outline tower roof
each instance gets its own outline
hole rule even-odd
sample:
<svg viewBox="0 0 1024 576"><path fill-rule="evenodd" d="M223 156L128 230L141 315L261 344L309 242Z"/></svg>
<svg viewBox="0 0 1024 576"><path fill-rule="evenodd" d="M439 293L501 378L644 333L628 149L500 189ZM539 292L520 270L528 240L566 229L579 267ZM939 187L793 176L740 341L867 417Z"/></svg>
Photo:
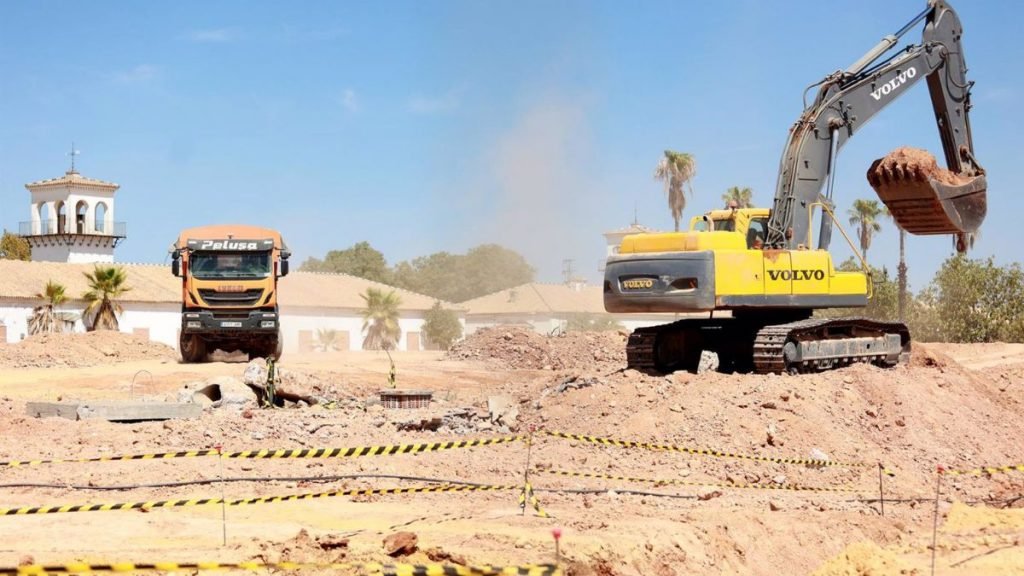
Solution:
<svg viewBox="0 0 1024 576"><path fill-rule="evenodd" d="M115 189L119 188L119 184L91 178L83 176L73 169L65 172L65 174L59 177L31 182L24 186L30 190L37 188L56 186L68 186L72 185L83 186L90 186L111 189Z"/></svg>

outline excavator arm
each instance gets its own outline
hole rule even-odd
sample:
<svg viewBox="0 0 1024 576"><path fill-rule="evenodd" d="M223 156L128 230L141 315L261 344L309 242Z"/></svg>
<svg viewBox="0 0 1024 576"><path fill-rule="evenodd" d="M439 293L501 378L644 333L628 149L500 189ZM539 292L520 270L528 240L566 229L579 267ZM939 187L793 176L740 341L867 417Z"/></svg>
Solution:
<svg viewBox="0 0 1024 576"><path fill-rule="evenodd" d="M984 171L975 159L968 116L972 83L967 80L961 39L962 27L954 10L944 0L929 0L928 8L893 35L888 36L847 69L831 74L820 82L816 97L791 129L782 159L773 207L769 219L766 247L782 249L812 248L809 211L815 203L831 204L838 152L849 138L886 106L926 77L947 165L954 177L937 180L933 169L920 165L878 161L868 173L871 183L902 229L915 234L956 234L960 237L976 231L984 218L986 206ZM879 61L908 31L924 19L925 25L921 43L909 46L890 57ZM828 249L831 236L832 219L822 215L817 248Z"/></svg>

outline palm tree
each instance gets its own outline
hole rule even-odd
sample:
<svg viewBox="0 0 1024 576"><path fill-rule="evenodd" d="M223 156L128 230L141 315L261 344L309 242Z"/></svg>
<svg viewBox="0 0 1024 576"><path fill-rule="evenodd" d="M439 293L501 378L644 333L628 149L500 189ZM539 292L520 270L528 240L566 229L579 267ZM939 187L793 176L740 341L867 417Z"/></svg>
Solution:
<svg viewBox="0 0 1024 576"><path fill-rule="evenodd" d="M734 201L736 202L739 208L749 208L753 207L752 198L752 189L748 187L739 188L741 187L730 187L722 197L723 202L728 206L729 202Z"/></svg>
<svg viewBox="0 0 1024 576"><path fill-rule="evenodd" d="M882 230L878 219L882 212L882 208L876 200L872 200L856 199L852 207L848 212L850 224L858 226L858 235L861 251L866 261L867 259L867 252L870 246L873 234Z"/></svg>
<svg viewBox="0 0 1024 576"><path fill-rule="evenodd" d="M61 284L51 280L46 283L43 293L37 293L36 297L44 300L45 304L35 307L28 323L28 334L63 332L63 321L55 311L55 307L59 306L68 300L65 291L65 287Z"/></svg>
<svg viewBox="0 0 1024 576"><path fill-rule="evenodd" d="M374 288L367 288L366 293L360 295L366 303L366 308L362 313L364 321L362 329L366 334L363 344L363 349L394 349L401 335L401 331L398 322L399 316L398 307L401 303L401 299L393 290L386 294L381 290Z"/></svg>
<svg viewBox="0 0 1024 576"><path fill-rule="evenodd" d="M117 315L122 313L123 309L115 299L132 289L126 285L126 273L123 268L115 266L103 267L97 265L92 273L83 273L86 277L90 290L83 295L83 299L88 303L83 316L92 315L92 320L88 327L89 331L100 330L119 330Z"/></svg>
<svg viewBox="0 0 1024 576"><path fill-rule="evenodd" d="M905 260L905 243L906 231L899 224L886 205L883 209L883 214L890 219L897 228L899 232L899 262L897 270L898 272L898 318L901 322L905 320L907 289L907 268Z"/></svg>
<svg viewBox="0 0 1024 576"><path fill-rule="evenodd" d="M316 351L320 352L339 351L338 333L335 329L318 329L317 332L315 347Z"/></svg>
<svg viewBox="0 0 1024 576"><path fill-rule="evenodd" d="M694 156L688 153L677 152L665 149L664 156L659 162L654 173L654 178L663 182L672 214L675 224L675 231L679 232L679 224L686 201L684 192L684 188L688 188L692 197L693 192L691 182L696 174L696 162Z"/></svg>

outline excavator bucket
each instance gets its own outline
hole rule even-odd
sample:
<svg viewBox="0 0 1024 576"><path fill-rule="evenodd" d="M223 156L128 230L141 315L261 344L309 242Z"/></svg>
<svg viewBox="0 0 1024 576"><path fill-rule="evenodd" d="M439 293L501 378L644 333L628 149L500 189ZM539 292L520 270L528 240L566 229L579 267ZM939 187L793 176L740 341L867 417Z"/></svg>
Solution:
<svg viewBox="0 0 1024 576"><path fill-rule="evenodd" d="M953 234L959 238L977 231L985 217L987 208L987 184L984 174L967 176L939 168L934 157L926 151L910 148L900 148L873 163L867 174L869 183L889 210L898 225L907 232L920 235Z"/></svg>

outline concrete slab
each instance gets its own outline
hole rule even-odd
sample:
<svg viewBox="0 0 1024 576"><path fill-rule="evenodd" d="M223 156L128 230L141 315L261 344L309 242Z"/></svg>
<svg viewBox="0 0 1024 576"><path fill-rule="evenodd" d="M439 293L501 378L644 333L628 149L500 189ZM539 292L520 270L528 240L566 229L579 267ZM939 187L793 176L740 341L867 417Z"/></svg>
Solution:
<svg viewBox="0 0 1024 576"><path fill-rule="evenodd" d="M194 419L200 416L203 409L201 405L192 403L172 403L154 402L150 403L132 402L101 402L27 402L27 415L39 418L46 417L58 417L75 420L97 419L118 422L128 422L154 420L183 419Z"/></svg>

